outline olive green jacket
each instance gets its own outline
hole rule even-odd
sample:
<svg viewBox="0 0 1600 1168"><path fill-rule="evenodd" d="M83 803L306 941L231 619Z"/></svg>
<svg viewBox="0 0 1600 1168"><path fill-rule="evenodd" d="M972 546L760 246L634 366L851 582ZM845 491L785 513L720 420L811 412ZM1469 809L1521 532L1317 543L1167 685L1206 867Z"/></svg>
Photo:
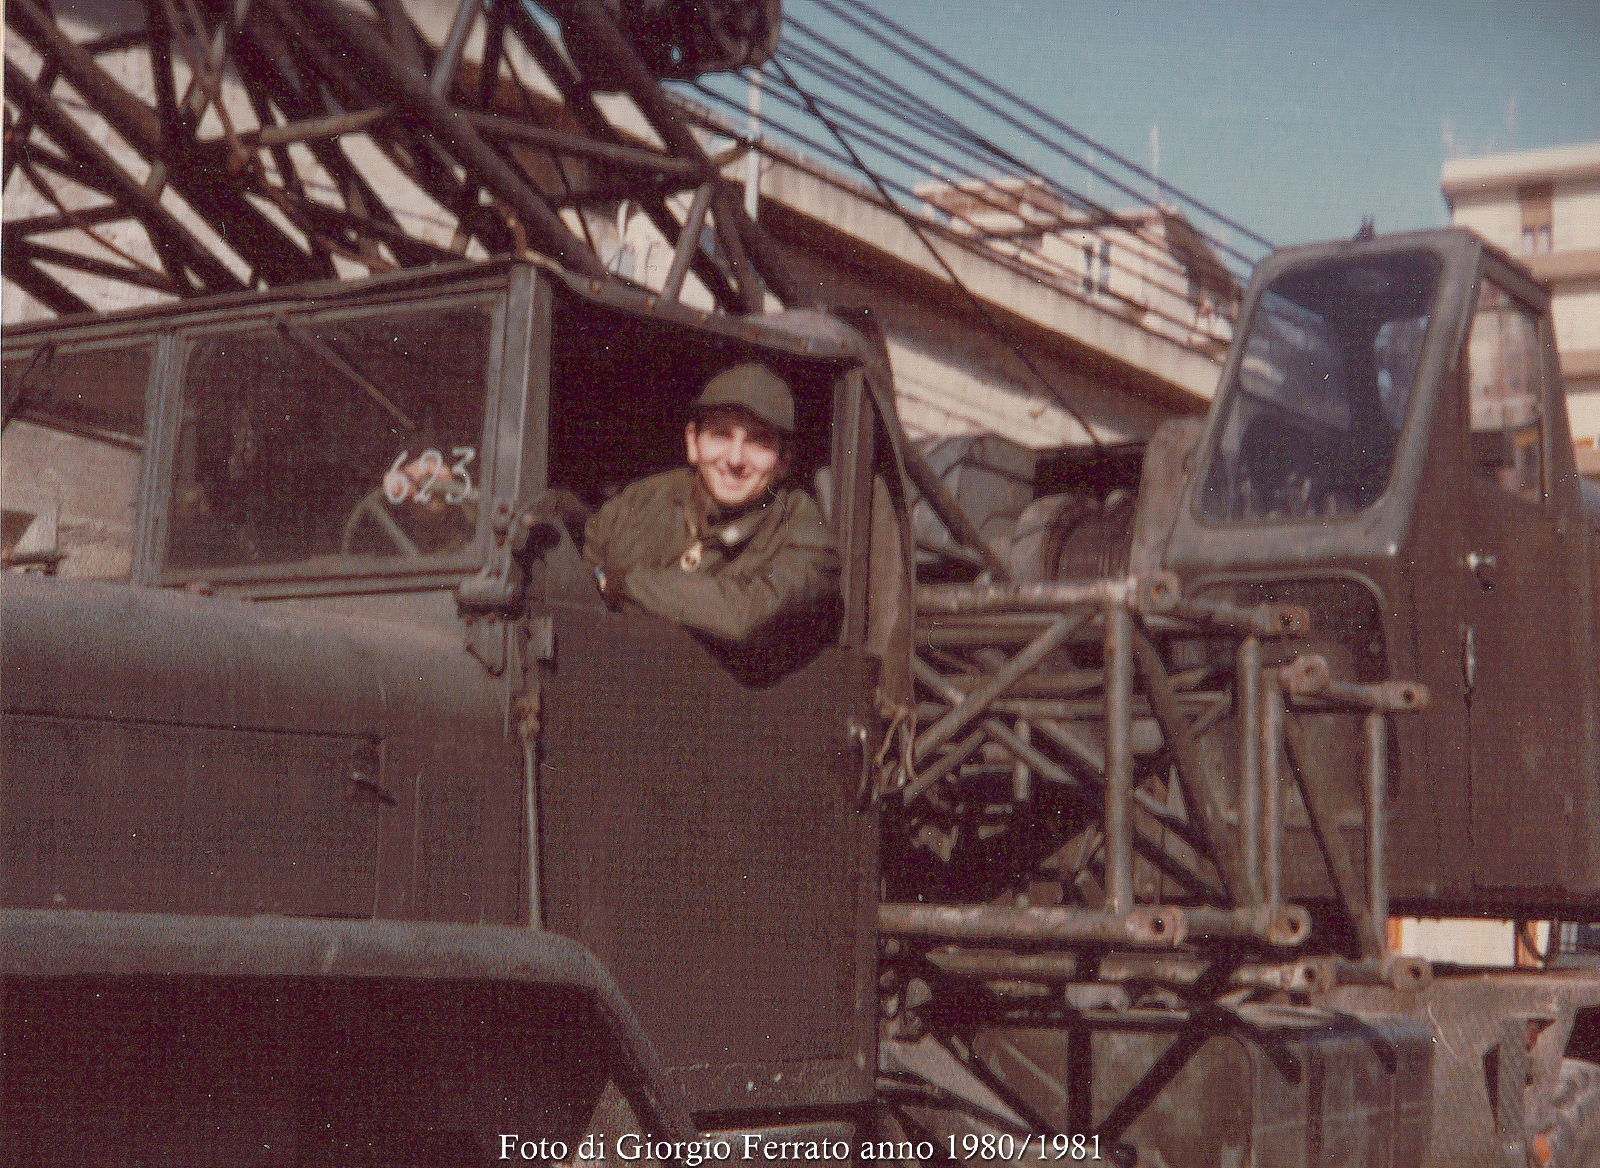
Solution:
<svg viewBox="0 0 1600 1168"><path fill-rule="evenodd" d="M646 611L733 643L746 640L776 617L824 609L838 594L839 563L834 541L818 505L804 491L775 489L765 504L728 518L709 500L692 468L684 467L635 482L599 510L586 528L584 555L631 602Z"/></svg>

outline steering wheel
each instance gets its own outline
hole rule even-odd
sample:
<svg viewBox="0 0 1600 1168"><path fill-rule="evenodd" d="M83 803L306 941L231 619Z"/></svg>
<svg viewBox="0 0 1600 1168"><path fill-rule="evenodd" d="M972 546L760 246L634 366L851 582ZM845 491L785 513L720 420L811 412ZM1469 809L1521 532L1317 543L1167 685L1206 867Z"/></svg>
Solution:
<svg viewBox="0 0 1600 1168"><path fill-rule="evenodd" d="M388 538L400 555L418 559L423 554L389 514L384 489L380 487L368 493L353 509L343 525L340 542L340 554L349 554L356 534L364 520L369 520Z"/></svg>

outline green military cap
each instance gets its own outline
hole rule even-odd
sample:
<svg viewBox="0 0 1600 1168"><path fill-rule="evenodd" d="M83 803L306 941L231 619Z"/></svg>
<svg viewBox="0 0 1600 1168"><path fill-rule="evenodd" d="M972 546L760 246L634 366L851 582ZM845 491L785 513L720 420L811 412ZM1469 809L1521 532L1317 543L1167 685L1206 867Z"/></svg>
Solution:
<svg viewBox="0 0 1600 1168"><path fill-rule="evenodd" d="M718 407L734 407L742 409L784 434L792 434L795 428L793 398L788 384L774 372L762 364L752 362L734 366L714 376L693 403L696 414Z"/></svg>

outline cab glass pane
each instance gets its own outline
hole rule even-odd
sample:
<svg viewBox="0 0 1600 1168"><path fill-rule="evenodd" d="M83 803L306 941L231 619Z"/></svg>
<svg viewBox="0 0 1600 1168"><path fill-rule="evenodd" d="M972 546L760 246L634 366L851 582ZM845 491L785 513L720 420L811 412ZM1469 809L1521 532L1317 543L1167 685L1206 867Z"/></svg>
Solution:
<svg viewBox="0 0 1600 1168"><path fill-rule="evenodd" d="M1492 281L1479 282L1468 348L1471 438L1476 474L1510 494L1536 504L1544 499L1542 464L1543 428L1540 369L1541 361L1537 318Z"/></svg>
<svg viewBox="0 0 1600 1168"><path fill-rule="evenodd" d="M1386 488L1427 332L1442 264L1432 252L1412 251L1379 256L1327 261L1284 272L1265 290L1252 314L1237 375L1224 390L1223 416L1199 496L1201 515L1222 522L1326 520L1354 514L1373 504Z"/></svg>
<svg viewBox="0 0 1600 1168"><path fill-rule="evenodd" d="M122 580L131 575L136 506L143 457L146 397L155 355L155 342L146 339L66 348L47 343L3 361L3 376L7 423L0 441L0 533L7 567L79 578Z"/></svg>
<svg viewBox="0 0 1600 1168"><path fill-rule="evenodd" d="M278 320L273 328L198 336L188 346L183 377L183 416L174 458L165 567L168 577L273 574L316 575L439 568L468 555L477 527L491 327L490 308L472 305L445 310L397 311L338 319Z"/></svg>

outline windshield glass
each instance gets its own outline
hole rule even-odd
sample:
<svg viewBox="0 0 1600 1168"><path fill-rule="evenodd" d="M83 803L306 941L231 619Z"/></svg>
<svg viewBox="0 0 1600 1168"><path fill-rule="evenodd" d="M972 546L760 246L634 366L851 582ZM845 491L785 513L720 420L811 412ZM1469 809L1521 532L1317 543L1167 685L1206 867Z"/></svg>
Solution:
<svg viewBox="0 0 1600 1168"><path fill-rule="evenodd" d="M286 566L308 575L440 568L465 559L476 531L491 326L489 305L469 305L449 309L393 310L340 319L282 319L253 331L202 335L189 343L184 366L182 423L173 462L165 567L168 579L253 574Z"/></svg>
<svg viewBox="0 0 1600 1168"><path fill-rule="evenodd" d="M0 549L5 567L84 578L124 580L131 576L137 494L143 458L146 393L155 352L155 342L144 339L58 347L50 341L3 361L6 422L0 445Z"/></svg>
<svg viewBox="0 0 1600 1168"><path fill-rule="evenodd" d="M1386 487L1430 318L1442 262L1430 251L1407 252L1326 262L1283 273L1266 288L1253 314L1236 378L1226 389L1225 411L1199 497L1201 516L1220 521L1330 519L1353 514L1374 503Z"/></svg>

